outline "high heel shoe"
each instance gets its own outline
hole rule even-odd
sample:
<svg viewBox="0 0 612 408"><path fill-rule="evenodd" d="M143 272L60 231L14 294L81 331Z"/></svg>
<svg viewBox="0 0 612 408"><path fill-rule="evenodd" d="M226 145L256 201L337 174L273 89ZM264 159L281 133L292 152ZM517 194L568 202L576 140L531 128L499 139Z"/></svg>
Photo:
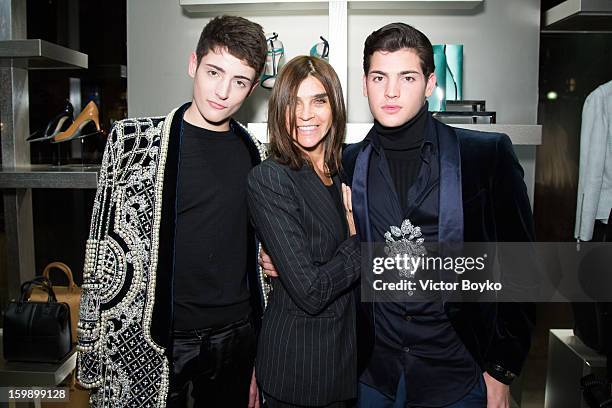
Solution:
<svg viewBox="0 0 612 408"><path fill-rule="evenodd" d="M57 134L53 139L52 143L58 143L85 137L104 132L100 129L99 118L99 112L96 104L92 101L90 101L77 117L68 129Z"/></svg>
<svg viewBox="0 0 612 408"><path fill-rule="evenodd" d="M318 57L323 59L328 60L329 54L329 43L323 36L319 36L322 41L314 45L310 50L310 56Z"/></svg>
<svg viewBox="0 0 612 408"><path fill-rule="evenodd" d="M70 101L66 101L66 104L63 110L54 117L47 125L43 132L38 131L29 136L25 141L34 142L48 140L54 137L61 132L67 130L74 120L74 109Z"/></svg>
<svg viewBox="0 0 612 408"><path fill-rule="evenodd" d="M261 78L261 86L266 89L272 89L279 71L283 63L284 51L283 43L278 38L278 34L274 32L271 34L266 34L266 39L268 51L264 71Z"/></svg>

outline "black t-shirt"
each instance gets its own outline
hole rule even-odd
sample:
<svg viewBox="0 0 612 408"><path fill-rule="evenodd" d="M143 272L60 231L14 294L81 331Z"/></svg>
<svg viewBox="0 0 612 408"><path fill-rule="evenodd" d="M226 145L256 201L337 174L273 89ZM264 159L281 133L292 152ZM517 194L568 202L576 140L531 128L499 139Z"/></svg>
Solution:
<svg viewBox="0 0 612 408"><path fill-rule="evenodd" d="M246 279L247 264L248 222L246 196L247 175L252 167L251 158L245 142L232 131L216 132L200 128L183 121L183 133L180 153L175 251L174 300L174 329L183 330L216 327L239 320L250 313L249 292Z"/></svg>

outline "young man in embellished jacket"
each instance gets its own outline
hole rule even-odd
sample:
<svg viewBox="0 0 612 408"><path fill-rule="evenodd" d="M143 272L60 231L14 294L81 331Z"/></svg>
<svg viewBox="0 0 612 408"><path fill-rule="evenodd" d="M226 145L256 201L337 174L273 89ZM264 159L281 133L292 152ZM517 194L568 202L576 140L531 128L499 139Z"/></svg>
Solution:
<svg viewBox="0 0 612 408"><path fill-rule="evenodd" d="M498 242L534 241L532 216L522 171L507 135L450 128L433 118L426 101L436 85L432 45L423 33L404 23L392 23L374 32L365 40L363 90L375 121L374 125L362 142L347 146L343 156L343 167L352 190L352 208L358 235L363 243L384 243L392 226L407 225L415 228L426 243ZM519 303L481 303L387 301L362 303L363 323L358 338L359 359L363 369L359 382L358 408L436 407L457 408L509 408L509 385L519 373L529 350L531 330L534 322L534 307ZM274 277L277 273L268 256L264 252L260 261L267 275Z"/></svg>
<svg viewBox="0 0 612 408"><path fill-rule="evenodd" d="M239 17L222 16L212 19L203 29L195 52L190 55L189 74L193 79L193 97L191 102L175 109L168 116L121 120L113 127L104 154L87 247L79 326L78 381L91 391L91 405L109 407L186 407L189 387L196 407L248 407L258 403L253 368L256 346L256 330L263 311L265 294L257 263L258 244L248 222L246 196L247 173L266 156L262 145L241 125L231 118L254 89L264 66L267 50L264 33L259 25Z"/></svg>

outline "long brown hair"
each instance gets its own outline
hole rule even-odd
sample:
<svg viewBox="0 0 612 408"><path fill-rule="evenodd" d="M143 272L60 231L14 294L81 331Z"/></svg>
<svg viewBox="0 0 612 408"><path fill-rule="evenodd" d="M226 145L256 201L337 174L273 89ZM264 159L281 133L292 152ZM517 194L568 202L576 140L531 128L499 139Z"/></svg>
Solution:
<svg viewBox="0 0 612 408"><path fill-rule="evenodd" d="M309 75L320 81L326 91L332 112L332 124L324 140L325 155L324 159L331 177L341 169L341 149L344 138L346 126L346 112L341 85L336 73L329 63L319 57L303 56L297 56L283 66L273 88L268 106L268 132L270 139L269 150L272 158L296 170L302 167L304 163L312 164L302 151L295 143L292 136L297 128L296 117L297 94L300 85Z"/></svg>

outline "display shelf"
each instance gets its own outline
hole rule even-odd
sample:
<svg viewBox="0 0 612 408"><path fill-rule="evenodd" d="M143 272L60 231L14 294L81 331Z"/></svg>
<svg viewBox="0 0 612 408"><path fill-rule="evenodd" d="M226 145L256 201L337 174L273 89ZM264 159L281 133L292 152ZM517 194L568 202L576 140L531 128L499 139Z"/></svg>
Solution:
<svg viewBox="0 0 612 408"><path fill-rule="evenodd" d="M77 358L76 349L73 349L60 363L8 362L0 359L0 385L4 386L23 387L42 387L57 386L72 373L76 366L76 362Z"/></svg>
<svg viewBox="0 0 612 408"><path fill-rule="evenodd" d="M60 362L56 363L15 362L9 362L0 357L0 386L4 387L9 386L19 386L23 387L42 386L55 386L59 384L75 369L77 356L75 347ZM0 328L0 347L2 344L3 334Z"/></svg>
<svg viewBox="0 0 612 408"><path fill-rule="evenodd" d="M465 120L471 120L473 124L479 124L478 119L484 119L489 118L489 122L483 122L485 123L492 124L496 124L496 112L478 111L453 111L447 110L433 113L433 117L445 123L450 122L461 120L463 121L458 123L466 123Z"/></svg>
<svg viewBox="0 0 612 408"><path fill-rule="evenodd" d="M55 69L78 68L88 68L88 56L80 52L39 39L26 39L22 40L10 40L0 41L0 63L7 60L11 60L17 63L20 67L32 70L37 69Z"/></svg>
<svg viewBox="0 0 612 408"><path fill-rule="evenodd" d="M330 1L312 0L286 0L282 1L264 0L252 0L248 1L242 0L179 0L180 5L188 12L204 12L208 13L219 12L259 12L292 11L327 10ZM381 1L371 0L347 0L348 8L356 10L377 10L382 9L425 10L472 9L483 3L484 0L385 0Z"/></svg>
<svg viewBox="0 0 612 408"><path fill-rule="evenodd" d="M282 1L260 0L252 0L248 1L242 0L179 0L179 4L188 12L210 13L227 12L253 12L262 13L260 12L272 13L282 11L303 11L328 10L328 1L316 0L302 0L296 1L286 0Z"/></svg>
<svg viewBox="0 0 612 408"><path fill-rule="evenodd" d="M566 0L561 3L551 8L545 12L544 27L545 31L554 30L558 30L563 31L567 30L574 31L596 31L601 30L608 31L612 31L612 1L608 0Z"/></svg>
<svg viewBox="0 0 612 408"><path fill-rule="evenodd" d="M503 133L507 134L514 145L540 145L542 137L542 129L541 125L515 125L493 124L448 124L450 126L479 131ZM349 123L347 126L347 134L345 140L346 143L356 143L360 141L365 137L372 126L372 123ZM248 128L257 138L260 142L268 143L267 127L267 123L249 123Z"/></svg>
<svg viewBox="0 0 612 408"><path fill-rule="evenodd" d="M582 377L591 374L604 377L606 372L606 356L597 352L583 343L574 333L573 329L550 329L548 339L548 357L545 392L544 408L588 408L589 406L583 398L580 383Z"/></svg>
<svg viewBox="0 0 612 408"><path fill-rule="evenodd" d="M379 10L383 9L388 10L459 10L457 9L468 10L472 9L482 4L484 0L398 0L384 0L380 1L374 0L348 0L349 9L358 10Z"/></svg>
<svg viewBox="0 0 612 408"><path fill-rule="evenodd" d="M62 166L42 165L31 165L15 168L3 168L0 172L0 189L14 188L18 189L31 188L83 189L93 189L97 188L99 165L66 165Z"/></svg>

